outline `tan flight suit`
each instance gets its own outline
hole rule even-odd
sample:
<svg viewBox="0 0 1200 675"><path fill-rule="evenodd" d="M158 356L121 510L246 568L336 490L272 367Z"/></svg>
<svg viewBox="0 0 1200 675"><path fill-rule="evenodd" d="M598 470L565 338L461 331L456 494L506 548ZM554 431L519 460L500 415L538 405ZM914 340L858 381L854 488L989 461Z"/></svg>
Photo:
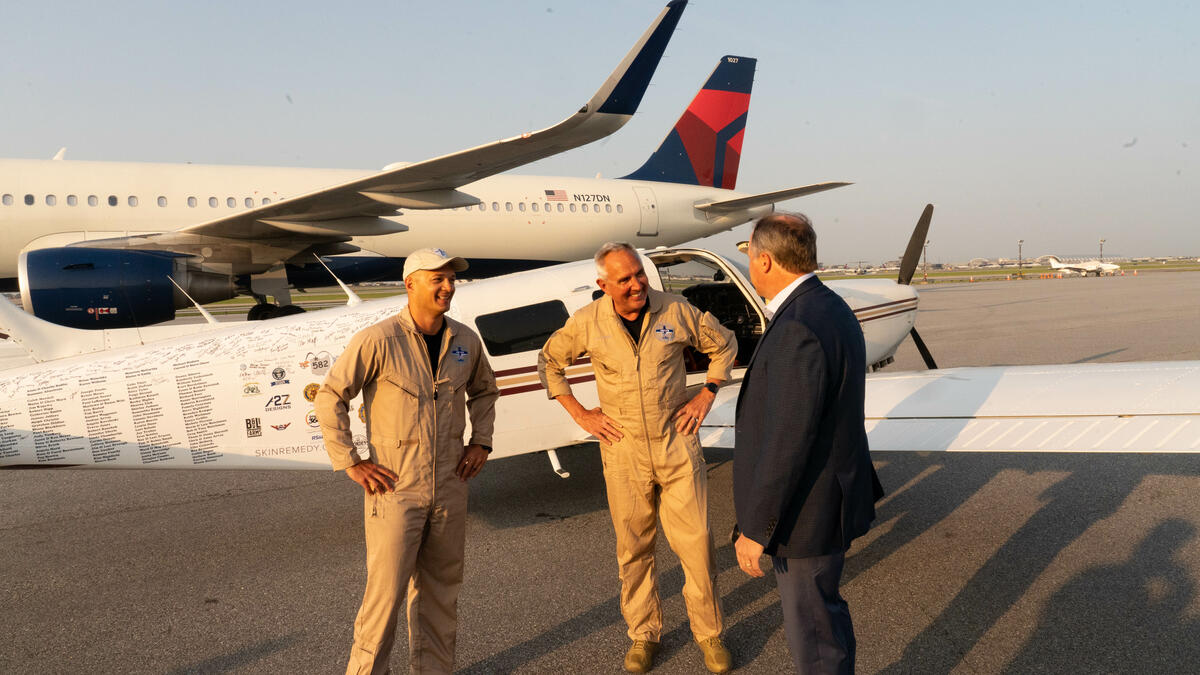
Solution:
<svg viewBox="0 0 1200 675"><path fill-rule="evenodd" d="M694 637L698 640L719 636L724 626L715 588L715 554L708 526L706 468L697 435L677 433L672 416L691 398L686 391L683 352L688 345L711 357L708 378L727 381L738 349L732 335L712 314L698 310L681 297L650 290L640 338L636 346L606 295L578 311L548 340L539 357L539 374L551 398L571 393L563 371L585 354L591 355L602 411L622 425L623 439L612 445L600 443L611 518L615 529L621 583L621 606L630 639L660 641L662 621L655 569L656 516L660 517L670 546L680 559L685 575L683 593Z"/></svg>
<svg viewBox="0 0 1200 675"><path fill-rule="evenodd" d="M470 409L472 428L471 444L491 445L498 388L478 336L466 326L447 317L436 378L431 373L426 344L406 307L396 315L356 333L330 370L314 401L333 469L342 470L364 459L354 448L347 403L362 390L370 459L398 475L393 492L365 496L365 530L368 578L363 600L355 623L354 644L346 673L387 673L399 606L407 593L411 673L450 673L453 667L457 616L457 599L462 582L468 486L453 474L463 455L466 408Z"/></svg>

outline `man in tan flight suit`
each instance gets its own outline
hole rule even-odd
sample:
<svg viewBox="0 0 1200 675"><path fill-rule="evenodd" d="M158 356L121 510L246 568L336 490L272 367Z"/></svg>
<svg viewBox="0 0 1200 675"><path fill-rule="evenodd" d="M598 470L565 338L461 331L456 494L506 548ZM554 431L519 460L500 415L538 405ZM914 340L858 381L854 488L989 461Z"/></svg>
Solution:
<svg viewBox="0 0 1200 675"><path fill-rule="evenodd" d="M722 616L715 588L715 555L707 517L707 473L697 433L721 383L728 378L738 349L732 335L712 314L698 310L683 298L651 290L640 257L628 243L606 243L595 255L599 285L606 295L575 313L546 343L539 358L539 373L550 397L558 400L578 424L600 441L610 513L615 528L621 583L621 607L632 643L623 663L628 672L646 672L652 667L663 627L655 571L656 519L660 517L669 543L680 559L685 575L684 597L694 637L704 653L706 668L715 673L729 670L732 658L721 642ZM585 354L590 355L595 374L601 407L587 411L572 395L564 370ZM689 346L711 357L706 384L693 398L686 395L684 351Z"/></svg>
<svg viewBox="0 0 1200 675"><path fill-rule="evenodd" d="M410 671L414 673L450 673L453 667L457 618L457 599L462 582L467 508L467 481L479 473L490 450L498 389L478 335L464 325L444 316L454 292L455 273L466 269L466 261L435 248L416 251L406 259L403 273L409 304L396 315L358 332L335 362L316 396L315 407L334 470L343 470L364 488L368 580L354 629L354 643L346 673L387 673L399 606L407 591ZM362 456L353 444L348 403L362 390L369 456ZM467 408L471 415L472 437L466 448L463 443Z"/></svg>

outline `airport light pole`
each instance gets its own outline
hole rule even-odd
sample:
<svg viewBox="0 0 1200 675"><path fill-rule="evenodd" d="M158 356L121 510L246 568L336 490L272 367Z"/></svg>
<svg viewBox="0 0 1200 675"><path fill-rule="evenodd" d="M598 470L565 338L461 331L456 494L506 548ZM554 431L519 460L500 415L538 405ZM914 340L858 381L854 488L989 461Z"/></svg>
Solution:
<svg viewBox="0 0 1200 675"><path fill-rule="evenodd" d="M1101 238L1099 241L1099 261L1103 263L1103 246L1106 240L1107 239Z"/></svg>
<svg viewBox="0 0 1200 675"><path fill-rule="evenodd" d="M1023 278L1023 257L1022 253L1023 239L1019 239L1017 243L1018 243L1018 276Z"/></svg>
<svg viewBox="0 0 1200 675"><path fill-rule="evenodd" d="M927 283L928 279L927 250L931 242L927 239L924 244L923 251L923 281Z"/></svg>

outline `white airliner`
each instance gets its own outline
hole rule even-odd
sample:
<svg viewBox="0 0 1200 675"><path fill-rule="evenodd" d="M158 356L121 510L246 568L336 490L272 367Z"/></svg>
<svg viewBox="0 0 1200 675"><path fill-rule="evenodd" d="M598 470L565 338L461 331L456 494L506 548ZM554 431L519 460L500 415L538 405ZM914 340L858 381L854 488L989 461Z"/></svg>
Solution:
<svg viewBox="0 0 1200 675"><path fill-rule="evenodd" d="M1098 277L1105 275L1111 275L1120 269L1119 265L1111 263L1106 263L1095 260L1091 260L1078 263L1064 263L1056 256L1046 256L1051 265L1052 269L1061 270L1072 273L1078 274L1085 277L1092 273Z"/></svg>
<svg viewBox="0 0 1200 675"><path fill-rule="evenodd" d="M756 60L726 55L661 146L638 170L620 179L496 175L505 171L600 139L616 131L634 115L687 1L671 1L594 96L574 114L553 127L420 162L392 164L377 172L284 168L0 159L0 290L20 291L26 311L63 325L93 329L143 326L172 319L175 309L191 304L175 284L203 304L248 293L260 300L249 316L255 319L300 311L290 303L290 289L329 285L333 280L315 258L319 255L341 279L352 283L395 276L409 250L447 245L470 261L473 275L488 276L580 259L605 240L630 240L643 247L676 244L725 230L772 211L775 202L846 185L825 183L755 195L734 192ZM268 295L285 308L265 303Z"/></svg>
<svg viewBox="0 0 1200 675"><path fill-rule="evenodd" d="M41 363L0 373L0 466L151 468L330 469L311 403L318 385L353 333L404 308L403 297L357 303L353 297L347 306L257 323L200 325L194 335L138 345L138 329L86 331L43 322L0 300L0 325ZM968 368L867 376L867 430L873 450L1197 452L1200 446L1200 362ZM546 338L597 293L594 265L588 260L482 280L459 288L450 315L479 331L500 388L494 444L496 458L546 450L555 470L564 475L553 449L589 440L556 403L547 399L536 374L537 355ZM714 314L735 333L743 361L765 329L764 308L737 263L700 249L656 249L643 253L651 286L680 294ZM919 297L909 284L926 234L916 228L897 283L884 280L829 281L854 310L866 338L868 362L876 367L888 363L901 341L913 332ZM743 367L739 364L700 432L706 447L731 447L733 440L733 411ZM588 406L597 405L592 365L584 358L567 370L578 398ZM367 444L360 398L354 402L357 444ZM690 378L699 387L705 374L698 361Z"/></svg>

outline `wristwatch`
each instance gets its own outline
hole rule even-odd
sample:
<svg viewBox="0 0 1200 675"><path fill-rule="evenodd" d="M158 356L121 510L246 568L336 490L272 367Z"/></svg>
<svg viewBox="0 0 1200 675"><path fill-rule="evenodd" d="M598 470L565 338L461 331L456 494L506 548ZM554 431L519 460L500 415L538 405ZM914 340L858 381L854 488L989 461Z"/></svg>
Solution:
<svg viewBox="0 0 1200 675"><path fill-rule="evenodd" d="M720 387L716 384L711 382L707 382L704 384L704 388L715 395L718 391Z"/></svg>

